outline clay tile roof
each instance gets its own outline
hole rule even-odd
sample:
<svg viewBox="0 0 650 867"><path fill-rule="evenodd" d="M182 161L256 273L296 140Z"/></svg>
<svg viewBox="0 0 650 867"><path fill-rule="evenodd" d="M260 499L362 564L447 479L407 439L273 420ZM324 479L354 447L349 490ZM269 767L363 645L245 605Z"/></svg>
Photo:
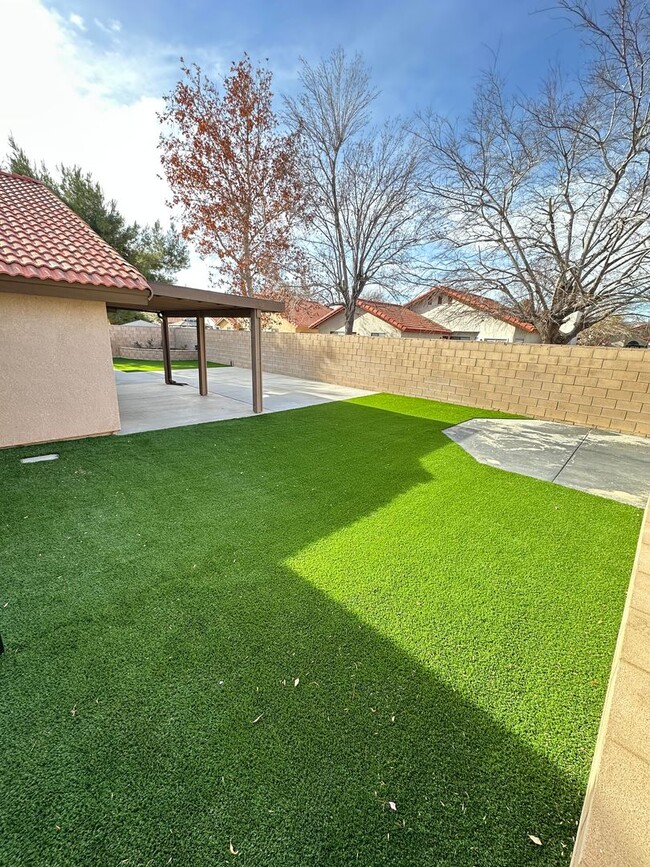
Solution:
<svg viewBox="0 0 650 867"><path fill-rule="evenodd" d="M357 302L357 307L376 316L392 325L400 331L406 333L426 333L450 335L451 331L435 322L411 310L407 307L396 304L376 301L367 301L360 298Z"/></svg>
<svg viewBox="0 0 650 867"><path fill-rule="evenodd" d="M315 319L311 322L309 327L314 329L318 328L321 324L331 317L339 313L345 309L341 304L333 308L326 308L325 312L319 318Z"/></svg>
<svg viewBox="0 0 650 867"><path fill-rule="evenodd" d="M148 285L143 276L95 233L92 229L41 182L22 176L0 171L0 275L87 285L148 290Z"/></svg>
<svg viewBox="0 0 650 867"><path fill-rule="evenodd" d="M425 299L431 295L441 293L477 310L514 326L529 333L534 333L538 330L531 324L521 319L506 307L495 300L487 297L464 291L457 290L446 287L434 287L408 302L407 307Z"/></svg>
<svg viewBox="0 0 650 867"><path fill-rule="evenodd" d="M367 301L363 299L359 299L356 304L357 308L368 312L392 325L403 333L425 333L451 335L451 331L435 322L410 310L407 306L377 301ZM344 310L344 306L341 305L332 309L328 309L327 313L311 324L311 328L317 328L328 319Z"/></svg>
<svg viewBox="0 0 650 867"><path fill-rule="evenodd" d="M330 308L318 302L308 299L298 298L287 301L284 312L281 315L295 326L306 328L312 327L312 324L331 312Z"/></svg>

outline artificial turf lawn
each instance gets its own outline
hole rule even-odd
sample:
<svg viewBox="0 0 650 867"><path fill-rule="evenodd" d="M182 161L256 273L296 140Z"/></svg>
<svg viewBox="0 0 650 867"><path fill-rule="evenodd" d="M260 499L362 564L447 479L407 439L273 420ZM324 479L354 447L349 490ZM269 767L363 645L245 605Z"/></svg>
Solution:
<svg viewBox="0 0 650 867"><path fill-rule="evenodd" d="M163 361L150 359L144 360L117 357L113 359L113 367L118 370L126 372L136 372L159 371L163 371ZM197 369L197 360L188 360L172 359L172 369ZM207 362L208 367L222 367L226 365L213 362Z"/></svg>
<svg viewBox="0 0 650 867"><path fill-rule="evenodd" d="M381 396L187 428L0 452L2 491L0 628L7 648L0 660L0 748L1 756L0 862L4 865L328 865L432 865L498 867L568 864L641 517L638 509L478 464L440 432L447 425L490 412L408 398ZM19 456L57 450L58 462L20 465Z"/></svg>

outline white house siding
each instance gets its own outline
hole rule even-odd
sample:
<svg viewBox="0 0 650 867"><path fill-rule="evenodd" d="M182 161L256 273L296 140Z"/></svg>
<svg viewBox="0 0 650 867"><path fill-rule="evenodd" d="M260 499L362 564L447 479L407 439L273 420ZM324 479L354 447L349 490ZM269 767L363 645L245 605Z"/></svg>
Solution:
<svg viewBox="0 0 650 867"><path fill-rule="evenodd" d="M422 300L411 307L413 311L428 318L449 329L453 332L460 333L467 339L486 341L540 343L539 334L525 331L488 314L477 310L456 300L448 301L448 296L442 294L443 304L438 303L439 295L435 294Z"/></svg>
<svg viewBox="0 0 650 867"><path fill-rule="evenodd" d="M537 344L541 342L540 335L536 332L531 333L518 328L515 331L515 337L514 339L515 343L520 343Z"/></svg>
<svg viewBox="0 0 650 867"><path fill-rule="evenodd" d="M369 312L357 310L354 323L354 333L360 336L377 336L399 338L406 338L415 337L427 339L436 339L440 335L412 332L404 333L389 323ZM345 315L342 311L328 319L317 329L320 334L344 334L345 328Z"/></svg>

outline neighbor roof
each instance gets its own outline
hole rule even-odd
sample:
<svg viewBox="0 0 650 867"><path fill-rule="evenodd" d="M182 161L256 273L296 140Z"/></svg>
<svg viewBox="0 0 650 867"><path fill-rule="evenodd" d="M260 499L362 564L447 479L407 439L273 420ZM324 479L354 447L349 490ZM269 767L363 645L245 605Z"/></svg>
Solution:
<svg viewBox="0 0 650 867"><path fill-rule="evenodd" d="M356 304L357 308L371 314L393 326L403 333L422 333L451 335L451 331L435 322L411 310L407 307L391 303L358 299ZM310 327L317 328L332 316L344 310L341 305L312 323Z"/></svg>
<svg viewBox="0 0 650 867"><path fill-rule="evenodd" d="M148 290L147 282L137 269L128 263L42 183L31 178L0 171L0 275L85 285Z"/></svg>
<svg viewBox="0 0 650 867"><path fill-rule="evenodd" d="M470 307L514 326L529 333L534 333L538 330L531 324L521 319L503 305L493 299L476 294L444 287L435 287L424 292L404 305L409 308L416 303L424 300L432 295L442 293Z"/></svg>
<svg viewBox="0 0 650 867"><path fill-rule="evenodd" d="M285 305L285 309L281 316L299 328L308 328L312 327L314 322L317 321L331 313L331 309L325 305L313 300L302 298L296 298L288 301Z"/></svg>

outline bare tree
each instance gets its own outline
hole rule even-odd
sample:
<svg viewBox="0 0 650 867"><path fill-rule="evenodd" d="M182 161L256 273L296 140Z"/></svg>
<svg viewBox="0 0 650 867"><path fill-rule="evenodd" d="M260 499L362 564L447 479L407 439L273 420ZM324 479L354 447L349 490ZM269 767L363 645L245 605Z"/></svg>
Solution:
<svg viewBox="0 0 650 867"><path fill-rule="evenodd" d="M303 61L301 75L302 92L296 99L286 99L287 118L299 133L310 206L310 231L306 247L312 266L312 278L323 296L344 303L346 335L353 331L356 302L367 287L395 292L397 287L405 282L415 262L416 250L427 241L426 214L420 191L420 143L402 124L388 122L379 132L370 127L369 108L377 95L362 59L358 56L349 62L342 48L314 67Z"/></svg>
<svg viewBox="0 0 650 867"><path fill-rule="evenodd" d="M551 73L537 98L508 97L504 83L494 71L486 74L478 87L472 113L462 128L430 113L420 119L419 133L424 141L429 177L425 186L437 214L441 261L449 279L480 291L492 291L521 318L536 326L544 342L565 344L582 331L611 316L629 311L648 299L650 270L650 15L644 2L619 0L598 20L581 0L560 0L560 7L581 33L589 58L577 81L567 83L557 71Z"/></svg>
<svg viewBox="0 0 650 867"><path fill-rule="evenodd" d="M597 346L605 346L616 344L623 345L645 334L648 325L641 318L625 317L614 315L604 319L582 332L579 337L580 345Z"/></svg>

